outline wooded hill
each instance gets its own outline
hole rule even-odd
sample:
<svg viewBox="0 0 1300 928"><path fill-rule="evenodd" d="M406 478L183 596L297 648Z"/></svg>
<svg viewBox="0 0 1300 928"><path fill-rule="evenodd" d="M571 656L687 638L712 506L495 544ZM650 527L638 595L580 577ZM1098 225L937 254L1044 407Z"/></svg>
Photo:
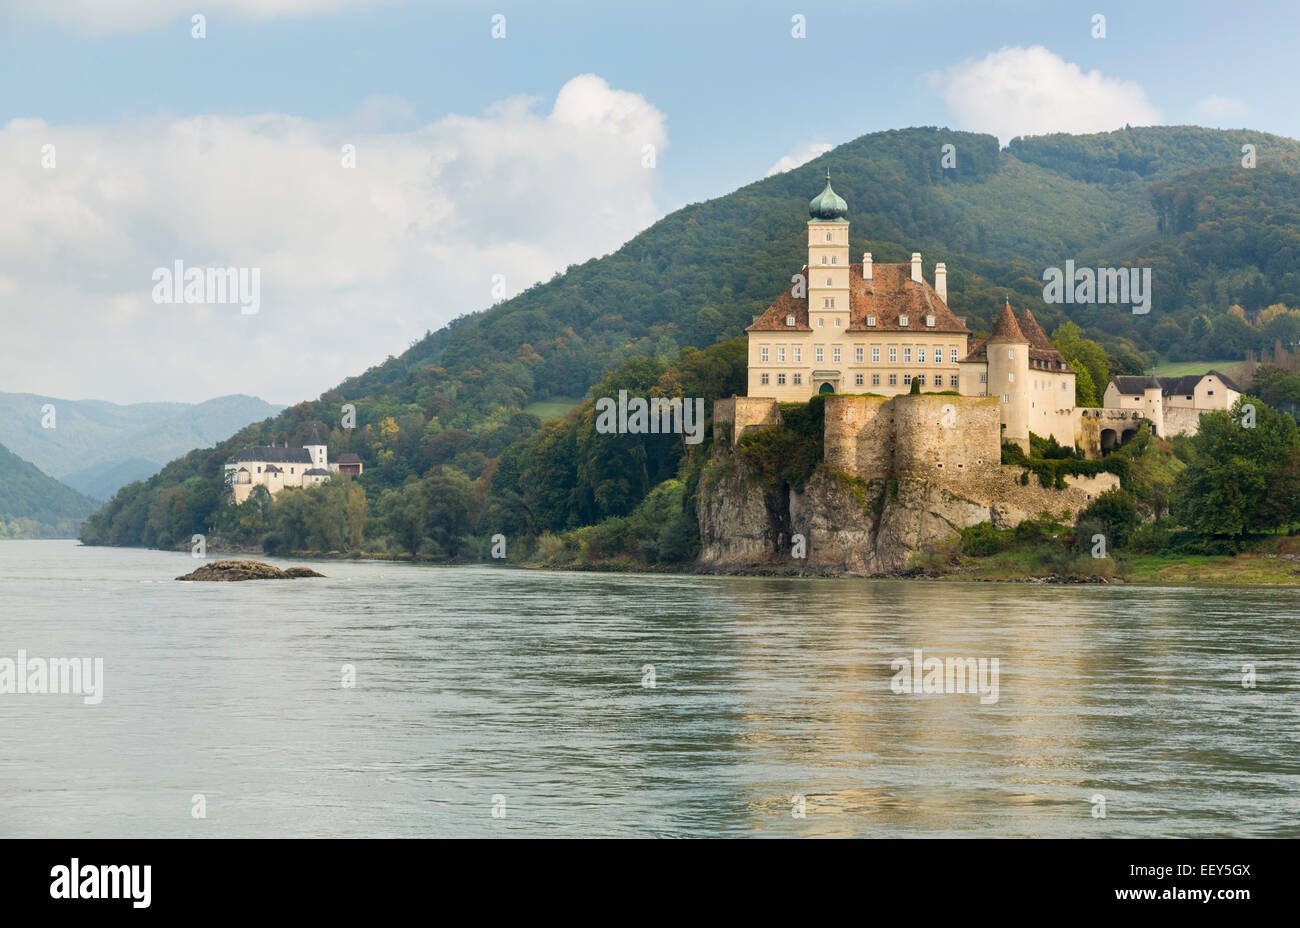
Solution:
<svg viewBox="0 0 1300 928"><path fill-rule="evenodd" d="M801 167L673 212L606 257L594 258L483 312L465 316L331 391L170 464L151 480L126 487L85 525L87 543L176 545L213 528L246 538L270 525L270 510L237 529L218 492L222 463L243 446L285 441L300 446L315 425L328 435L331 457L352 450L366 462L363 484L372 520L365 537L391 536L378 519L385 491L455 472L456 492L473 492L479 503L512 489L493 477L507 447L533 439L541 424L522 408L553 396L581 396L617 369L641 383L672 375L683 348L702 348L737 338L804 264L806 204L821 189L828 167L852 221L851 255L870 250L880 262L903 261L919 250L930 278L935 260L947 262L950 306L975 330L986 329L1008 293L1015 306L1030 306L1049 332L1069 319L1106 347L1116 372L1139 373L1153 357L1194 358L1211 346L1216 359L1300 338L1300 221L1300 142L1263 133L1155 126L1091 135L1018 139L1003 151L992 136L929 128L877 132L849 142ZM1042 301L1043 269L1069 260L1080 266L1152 265L1155 292L1150 314L1136 316L1123 306L1047 305ZM574 507L566 525L628 511L657 484L631 489L618 507ZM338 428L343 403L356 406L356 429ZM955 145L956 168L940 168L942 145ZM1259 166L1242 167L1242 145L1254 145ZM736 383L731 369L719 382ZM679 362L697 369L699 357Z"/></svg>

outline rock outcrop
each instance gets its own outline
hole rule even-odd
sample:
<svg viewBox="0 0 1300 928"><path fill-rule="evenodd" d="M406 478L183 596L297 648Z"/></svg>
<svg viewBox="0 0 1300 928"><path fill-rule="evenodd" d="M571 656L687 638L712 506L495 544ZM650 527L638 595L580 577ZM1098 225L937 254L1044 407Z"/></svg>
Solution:
<svg viewBox="0 0 1300 928"><path fill-rule="evenodd" d="M739 460L724 450L719 467L711 468L700 484L699 513L702 545L699 561L701 567L728 570L781 571L868 576L894 575L907 569L910 557L924 546L956 539L960 530L988 520L1000 528L1010 528L1045 511L1073 513L1084 507L1091 496L1119 482L1109 473L1096 478L1066 478L1072 486L1060 491L1019 483L1020 468L1000 468L998 473L955 488L930 481L906 477L863 480L821 464L801 491L777 490L748 474ZM803 536L804 558L792 557L795 535Z"/></svg>
<svg viewBox="0 0 1300 928"><path fill-rule="evenodd" d="M205 564L189 574L174 579L182 581L232 581L278 579L292 579L312 577L323 577L324 575L305 567L294 567L284 570L261 562L249 560L223 560Z"/></svg>

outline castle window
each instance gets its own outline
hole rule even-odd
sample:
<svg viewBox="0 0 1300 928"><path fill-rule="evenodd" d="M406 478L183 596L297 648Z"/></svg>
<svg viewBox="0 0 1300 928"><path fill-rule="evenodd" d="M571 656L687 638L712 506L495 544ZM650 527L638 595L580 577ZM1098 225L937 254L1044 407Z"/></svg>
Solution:
<svg viewBox="0 0 1300 928"><path fill-rule="evenodd" d="M904 315L899 315L899 323L900 327L904 327L908 326L908 317Z"/></svg>
<svg viewBox="0 0 1300 928"><path fill-rule="evenodd" d="M784 347L777 347L777 362L784 363L786 359L786 352Z"/></svg>
<svg viewBox="0 0 1300 928"><path fill-rule="evenodd" d="M785 385L786 381L786 375L783 373L777 373L777 385Z"/></svg>
<svg viewBox="0 0 1300 928"><path fill-rule="evenodd" d="M860 374L855 374L855 386L864 386L864 375Z"/></svg>
<svg viewBox="0 0 1300 928"><path fill-rule="evenodd" d="M787 315L786 320L786 324L789 328L795 326L796 322L796 317L793 315Z"/></svg>
<svg viewBox="0 0 1300 928"><path fill-rule="evenodd" d="M793 385L800 385L802 382L802 375L799 373L795 373L793 376Z"/></svg>
<svg viewBox="0 0 1300 928"><path fill-rule="evenodd" d="M824 327L824 318L818 318L817 323L818 327Z"/></svg>
<svg viewBox="0 0 1300 928"><path fill-rule="evenodd" d="M1004 394L1003 397L1003 403L1005 404L1009 404L1010 400L1010 398L1009 394Z"/></svg>
<svg viewBox="0 0 1300 928"><path fill-rule="evenodd" d="M949 359L950 363L958 363L958 352L957 348L950 348Z"/></svg>
<svg viewBox="0 0 1300 928"><path fill-rule="evenodd" d="M880 386L880 374L873 374L871 381L872 386Z"/></svg>
<svg viewBox="0 0 1300 928"><path fill-rule="evenodd" d="M826 280L826 286L832 286L833 282L831 277L827 277Z"/></svg>
<svg viewBox="0 0 1300 928"><path fill-rule="evenodd" d="M827 257L826 255L822 255L822 263L823 265L827 264Z"/></svg>
<svg viewBox="0 0 1300 928"><path fill-rule="evenodd" d="M924 386L926 382L926 378L923 374L921 375L917 375L916 379L920 385Z"/></svg>
<svg viewBox="0 0 1300 928"><path fill-rule="evenodd" d="M833 265L837 263L837 258L835 255L831 255L831 264L834 264Z"/></svg>
<svg viewBox="0 0 1300 928"><path fill-rule="evenodd" d="M858 363L862 363L864 360L864 349L861 347L855 347L855 361Z"/></svg>
<svg viewBox="0 0 1300 928"><path fill-rule="evenodd" d="M1015 357L1014 349L1008 349L1008 359L1014 359Z"/></svg>
<svg viewBox="0 0 1300 928"><path fill-rule="evenodd" d="M880 363L880 351L879 347L873 347L872 352L871 359L873 363Z"/></svg>
<svg viewBox="0 0 1300 928"><path fill-rule="evenodd" d="M876 317L873 315L869 315L867 318L867 327L876 327Z"/></svg>
<svg viewBox="0 0 1300 928"><path fill-rule="evenodd" d="M796 346L792 349L793 351L793 361L797 363L801 361L801 348Z"/></svg>
<svg viewBox="0 0 1300 928"><path fill-rule="evenodd" d="M832 240L832 236L830 232L827 232L825 237L827 242L833 241Z"/></svg>
<svg viewBox="0 0 1300 928"><path fill-rule="evenodd" d="M816 362L820 363L824 363L824 347L816 347L815 350L815 358Z"/></svg>
<svg viewBox="0 0 1300 928"><path fill-rule="evenodd" d="M912 359L912 349L909 347L905 347L903 350L903 363L911 363Z"/></svg>
<svg viewBox="0 0 1300 928"><path fill-rule="evenodd" d="M760 385L768 385L770 376L768 373L760 373Z"/></svg>
<svg viewBox="0 0 1300 928"><path fill-rule="evenodd" d="M832 350L833 361L837 363L841 362L842 358L842 352L840 346L835 346Z"/></svg>
<svg viewBox="0 0 1300 928"><path fill-rule="evenodd" d="M841 319L837 317L835 320L835 326L837 327L841 327Z"/></svg>
<svg viewBox="0 0 1300 928"><path fill-rule="evenodd" d="M1015 382L1015 374L1009 371L1008 376L1008 382L1013 383Z"/></svg>
<svg viewBox="0 0 1300 928"><path fill-rule="evenodd" d="M935 322L935 315L927 315L925 323L927 327L934 327L936 323Z"/></svg>
<svg viewBox="0 0 1300 928"><path fill-rule="evenodd" d="M912 379L912 375L904 375L903 380L904 385L910 386Z"/></svg>
<svg viewBox="0 0 1300 928"><path fill-rule="evenodd" d="M898 359L898 349L895 347L890 347L888 350L888 358L890 363L896 363Z"/></svg>
<svg viewBox="0 0 1300 928"><path fill-rule="evenodd" d="M959 385L959 377L956 375L950 375L950 386L956 389Z"/></svg>
<svg viewBox="0 0 1300 928"><path fill-rule="evenodd" d="M760 352L760 362L770 362L770 349L767 347L761 347Z"/></svg>
<svg viewBox="0 0 1300 928"><path fill-rule="evenodd" d="M926 351L925 347L918 347L917 352L917 363L926 363Z"/></svg>
<svg viewBox="0 0 1300 928"><path fill-rule="evenodd" d="M1209 390L1208 392L1207 390L1207 395L1212 396L1214 395L1214 391L1213 390Z"/></svg>
<svg viewBox="0 0 1300 928"><path fill-rule="evenodd" d="M981 383L987 383L987 376L988 378L987 372L982 372L979 379Z"/></svg>
<svg viewBox="0 0 1300 928"><path fill-rule="evenodd" d="M891 387L897 385L897 374L888 374L888 383Z"/></svg>

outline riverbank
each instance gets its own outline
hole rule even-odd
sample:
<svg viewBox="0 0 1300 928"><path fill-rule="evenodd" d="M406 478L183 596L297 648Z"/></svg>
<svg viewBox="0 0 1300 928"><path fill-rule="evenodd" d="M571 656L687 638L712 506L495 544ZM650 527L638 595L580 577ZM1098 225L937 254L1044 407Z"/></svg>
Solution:
<svg viewBox="0 0 1300 928"><path fill-rule="evenodd" d="M978 557L963 555L955 550L917 555L908 569L875 578L1047 584L1118 584L1175 586L1284 586L1300 584L1300 537L1268 536L1252 540L1250 549L1234 555L1119 554L1100 558L1062 553L1057 545L1047 543ZM704 567L695 562L647 564L625 556L589 559L581 557L565 560L525 557L486 561L479 558L445 558L389 552L287 552L275 556L279 560L392 562L446 566L463 566L484 563L541 571L767 577L801 579L862 579L861 575L807 567L796 561L776 561L724 567ZM228 556L268 556L258 548L209 548L209 558Z"/></svg>

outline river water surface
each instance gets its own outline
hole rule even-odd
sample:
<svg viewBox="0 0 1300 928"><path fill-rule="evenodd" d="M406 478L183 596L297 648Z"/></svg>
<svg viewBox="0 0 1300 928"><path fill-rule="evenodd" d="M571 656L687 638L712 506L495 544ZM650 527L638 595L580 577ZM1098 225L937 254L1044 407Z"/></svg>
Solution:
<svg viewBox="0 0 1300 928"><path fill-rule="evenodd" d="M1294 589L1206 589L598 574L340 561L313 563L327 579L244 583L177 583L197 562L184 553L82 547L70 541L0 541L0 656L102 657L103 701L91 706L75 695L0 694L0 836L77 836L1294 836L1300 835L1300 603ZM892 659L925 656L999 659L998 699L989 705L970 693L897 694L891 690ZM1254 666L1256 686L1241 685L1246 664ZM355 670L355 686L343 686L345 664Z"/></svg>

